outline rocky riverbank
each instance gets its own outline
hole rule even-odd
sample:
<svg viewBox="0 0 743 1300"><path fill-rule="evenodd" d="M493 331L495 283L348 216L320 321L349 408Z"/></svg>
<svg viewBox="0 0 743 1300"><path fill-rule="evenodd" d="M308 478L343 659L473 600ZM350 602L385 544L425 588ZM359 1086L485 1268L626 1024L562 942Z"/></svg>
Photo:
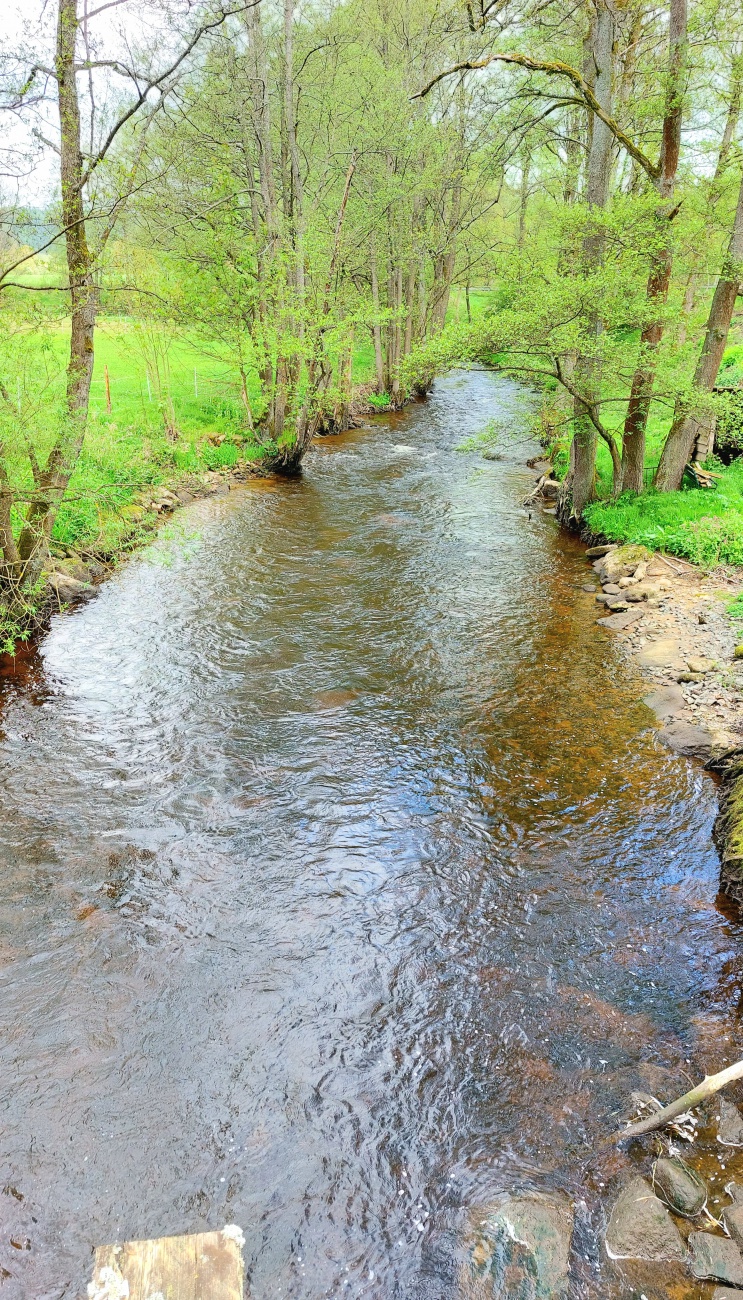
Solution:
<svg viewBox="0 0 743 1300"><path fill-rule="evenodd" d="M657 716L660 742L682 755L701 760L721 779L721 806L714 837L721 857L721 888L737 902L743 903L743 643L743 628L730 617L730 606L743 589L741 573L722 569L707 574L680 559L652 553L639 546L602 544L589 547L586 553L596 576L584 586L598 607L598 624L614 634L633 663L640 667L651 688L644 700Z"/></svg>
<svg viewBox="0 0 743 1300"><path fill-rule="evenodd" d="M492 1300L496 1297L527 1296L534 1300L582 1295L638 1296L645 1300L728 1300L743 1297L743 1127L743 1116L731 1099L719 1095L692 1114L684 1114L665 1129L602 1152L603 1175L601 1200L572 1199L562 1191L540 1193L532 1190L506 1194L472 1214L464 1243L465 1256L460 1273L460 1300ZM627 1102L624 1118L651 1114L661 1104L651 1093L633 1092Z"/></svg>

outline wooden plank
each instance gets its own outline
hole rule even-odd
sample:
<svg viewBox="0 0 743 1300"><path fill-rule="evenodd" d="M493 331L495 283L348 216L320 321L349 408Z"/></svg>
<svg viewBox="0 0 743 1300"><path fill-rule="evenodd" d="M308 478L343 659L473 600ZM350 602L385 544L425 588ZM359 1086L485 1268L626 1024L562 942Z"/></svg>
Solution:
<svg viewBox="0 0 743 1300"><path fill-rule="evenodd" d="M244 1272L242 1255L243 1235L239 1228L231 1225L220 1231L136 1241L98 1247L95 1252L93 1280L88 1287L88 1300L243 1300Z"/></svg>

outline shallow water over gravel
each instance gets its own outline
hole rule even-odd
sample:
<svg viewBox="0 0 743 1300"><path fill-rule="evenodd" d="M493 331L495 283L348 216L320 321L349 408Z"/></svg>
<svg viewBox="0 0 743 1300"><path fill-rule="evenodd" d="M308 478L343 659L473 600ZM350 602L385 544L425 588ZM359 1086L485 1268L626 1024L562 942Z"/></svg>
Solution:
<svg viewBox="0 0 743 1300"><path fill-rule="evenodd" d="M597 1237L602 1198L626 1157L593 1157L595 1142L616 1127L616 1111L650 1065L704 1072L740 1055L741 926L715 908L717 861L709 838L715 790L699 769L658 749L641 689L596 619L582 548L519 506L532 477L518 448L493 463L454 448L493 416L518 424L522 397L511 382L480 372L441 381L428 404L320 446L299 482L261 482L183 511L151 552L134 560L83 609L57 620L24 671L6 678L0 722L0 1298L83 1296L95 1243L241 1224L253 1299L344 1297L380 1300L452 1300L466 1210L511 1187L563 1188L583 1201L574 1267L575 1294L625 1295L607 1269Z"/></svg>

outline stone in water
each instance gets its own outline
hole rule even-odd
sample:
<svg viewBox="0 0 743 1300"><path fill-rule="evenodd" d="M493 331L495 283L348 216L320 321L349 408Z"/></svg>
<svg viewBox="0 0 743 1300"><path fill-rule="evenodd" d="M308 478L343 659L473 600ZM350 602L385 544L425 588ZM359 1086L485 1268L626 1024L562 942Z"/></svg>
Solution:
<svg viewBox="0 0 743 1300"><path fill-rule="evenodd" d="M673 1211L685 1217L693 1217L701 1211L707 1200L707 1187L699 1175L678 1157L660 1158L656 1163L653 1173L653 1185L656 1191Z"/></svg>
<svg viewBox="0 0 743 1300"><path fill-rule="evenodd" d="M504 1300L508 1297L522 1297L526 1300L555 1300L567 1294L569 1253L573 1222L572 1206L565 1198L532 1194L511 1197L492 1208L478 1223L468 1262L463 1267L460 1279L460 1300Z"/></svg>
<svg viewBox="0 0 743 1300"><path fill-rule="evenodd" d="M673 1260L685 1260L686 1252L682 1237L664 1205L643 1178L637 1176L622 1191L613 1209L606 1234L606 1249L611 1259Z"/></svg>
<svg viewBox="0 0 743 1300"><path fill-rule="evenodd" d="M743 1146L743 1118L735 1105L722 1097L719 1102L718 1111L717 1136L720 1143L730 1146Z"/></svg>
<svg viewBox="0 0 743 1300"><path fill-rule="evenodd" d="M743 1256L733 1241L705 1232L692 1232L689 1237L689 1245L693 1253L691 1264L691 1271L695 1277L717 1280L737 1286L743 1286Z"/></svg>

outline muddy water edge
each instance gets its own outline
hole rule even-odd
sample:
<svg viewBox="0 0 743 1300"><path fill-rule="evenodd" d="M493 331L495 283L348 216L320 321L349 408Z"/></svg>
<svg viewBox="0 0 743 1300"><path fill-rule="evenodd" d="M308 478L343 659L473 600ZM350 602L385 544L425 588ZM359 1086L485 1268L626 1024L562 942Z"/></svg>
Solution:
<svg viewBox="0 0 743 1300"><path fill-rule="evenodd" d="M320 445L300 481L256 483L182 511L168 531L73 614L57 618L38 648L4 678L0 718L0 1298L84 1296L96 1243L241 1224L253 1300L360 1297L377 1300L454 1300L468 1215L506 1190L565 1190L580 1207L571 1264L574 1295L709 1295L684 1274L637 1278L607 1259L601 1240L606 1211L631 1169L647 1172L650 1144L624 1152L603 1146L634 1088L663 1093L743 1055L740 1015L743 940L739 918L716 899L719 867L710 836L716 789L699 767L662 749L641 696L647 688L597 622L582 547L519 505L532 480L519 447L492 463L454 449L493 417L518 423L526 399L514 383L486 373L444 379L428 403ZM743 1158L698 1139L715 1200Z"/></svg>

